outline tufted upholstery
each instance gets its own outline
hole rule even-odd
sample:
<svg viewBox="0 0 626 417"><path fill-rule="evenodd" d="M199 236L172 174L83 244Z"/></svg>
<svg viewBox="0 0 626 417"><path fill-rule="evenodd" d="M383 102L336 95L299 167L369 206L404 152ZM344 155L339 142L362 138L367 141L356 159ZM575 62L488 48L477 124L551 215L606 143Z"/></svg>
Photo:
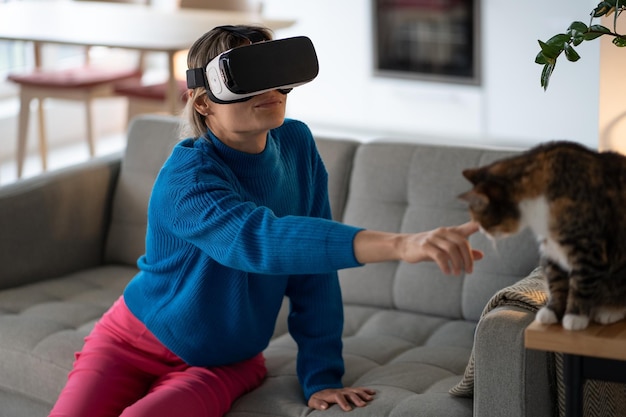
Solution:
<svg viewBox="0 0 626 417"><path fill-rule="evenodd" d="M127 149L121 163L118 156L100 159L69 169L0 188L0 355L0 417L45 416L62 387L76 352L94 323L115 300L136 271L135 262L143 250L146 207L154 177L177 140L178 120L167 116L142 116L130 125ZM473 416L477 408L488 417L491 407L478 407L473 399L453 397L447 391L460 381L472 349L478 319L484 305L496 291L524 277L537 265L536 249L528 234L493 245L479 235L472 236L472 244L486 252L486 259L477 264L474 275L447 278L432 264L381 263L339 272L345 305L344 354L346 362L345 384L369 386L377 390L377 399L367 407L353 411L352 416ZM330 175L329 189L334 217L354 225L383 230L413 232L467 221L467 212L456 196L467 188L460 170L511 154L505 151L410 144L368 143L318 138L318 146ZM270 375L261 387L237 400L228 417L281 417L309 415L295 375L296 345L286 331L283 309L272 343L265 353ZM526 384L548 391L547 378L530 381L511 379L506 375L545 374L545 358L535 355L529 364L520 345L508 346L496 340L481 340L483 358L491 355L511 368L495 378L488 375L476 381L477 397L487 405L494 397L516 406L508 416L549 416L550 404L532 402L526 395ZM518 313L514 322L497 315L508 338L518 337L532 317ZM310 415L336 416L343 413L336 407Z"/></svg>
<svg viewBox="0 0 626 417"><path fill-rule="evenodd" d="M375 264L339 271L345 307L344 353L347 368L344 384L368 386L377 390L379 398L367 407L353 412L354 416L473 416L473 403L471 399L451 397L448 392L462 377L471 352L476 324L484 306L496 291L524 277L537 263L537 253L531 234L524 233L518 237L498 243L497 250L479 234L472 238L472 244L486 253L487 259L477 264L475 273L469 276L453 277L443 275L433 262L411 265L399 263ZM504 151L376 142L358 146L354 158L348 196L342 219L347 223L380 230L414 232L466 222L468 217L466 208L456 197L469 187L460 173L464 167L479 165L512 154ZM229 416L243 417L262 415L284 417L303 414L295 373L296 345L287 334L276 338L266 353L271 376L263 387L237 402ZM263 401L261 397L280 390L289 395L289 406L279 407L272 401ZM337 157L334 142L318 141L318 146L325 162ZM340 415L341 411L332 409L321 413L315 411L312 415L329 416ZM335 167L326 165L336 175Z"/></svg>

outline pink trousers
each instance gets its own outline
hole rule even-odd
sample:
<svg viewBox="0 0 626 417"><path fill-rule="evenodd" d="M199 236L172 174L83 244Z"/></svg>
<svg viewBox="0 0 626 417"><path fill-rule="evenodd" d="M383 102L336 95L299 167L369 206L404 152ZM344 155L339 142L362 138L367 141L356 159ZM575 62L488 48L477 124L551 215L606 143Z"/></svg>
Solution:
<svg viewBox="0 0 626 417"><path fill-rule="evenodd" d="M262 354L243 362L231 365L211 368L189 366L160 343L126 307L121 297L100 320L86 339L83 350L76 354L76 360L67 382L51 412L50 417L137 417L141 416L158 417L184 416L189 417L221 417L228 411L236 398L260 385L266 374L265 362Z"/></svg>

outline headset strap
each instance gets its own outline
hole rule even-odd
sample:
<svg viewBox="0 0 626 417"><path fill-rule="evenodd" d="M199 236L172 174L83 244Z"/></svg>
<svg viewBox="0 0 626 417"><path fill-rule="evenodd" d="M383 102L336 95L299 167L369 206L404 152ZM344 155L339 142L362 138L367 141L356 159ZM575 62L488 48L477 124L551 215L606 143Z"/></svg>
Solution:
<svg viewBox="0 0 626 417"><path fill-rule="evenodd" d="M192 89L202 87L206 88L207 84L205 70L204 68L193 68L186 71L187 88Z"/></svg>
<svg viewBox="0 0 626 417"><path fill-rule="evenodd" d="M255 30L251 30L243 27L230 25L224 25L216 27L216 28L224 30L229 32L240 38L248 40L252 43L261 42L267 40L263 34Z"/></svg>
<svg viewBox="0 0 626 417"><path fill-rule="evenodd" d="M252 44L265 41L267 40L262 33L242 27L230 25L222 25L215 28L227 31L240 38L250 41ZM187 87L190 88L206 87L207 85L205 72L205 68L194 68L186 71Z"/></svg>

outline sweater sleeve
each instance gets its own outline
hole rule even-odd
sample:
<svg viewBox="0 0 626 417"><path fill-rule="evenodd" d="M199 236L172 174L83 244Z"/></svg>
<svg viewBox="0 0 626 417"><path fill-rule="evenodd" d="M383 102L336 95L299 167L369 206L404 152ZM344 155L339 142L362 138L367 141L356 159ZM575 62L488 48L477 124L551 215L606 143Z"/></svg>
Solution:
<svg viewBox="0 0 626 417"><path fill-rule="evenodd" d="M260 168L251 164L240 171L259 180L252 185L244 185L232 166L241 168L243 161L232 158L227 164L216 151L180 148L171 156L153 190L150 211L151 216L159 216L158 222L152 221L152 225L164 228L162 235L174 235L196 247L224 266L247 272L267 274L325 273L359 265L354 256L353 245L354 236L360 229L329 220L328 197L326 192L320 192L320 181L326 185L325 171L316 150L307 155L307 150L289 148L285 142L280 152L286 156L278 162L297 173L299 165L308 166L303 172L311 174L298 174L298 181L284 183L279 195L272 188L273 175L280 175L281 171L271 174L266 173L275 165ZM299 210L283 210L283 215L277 216L270 205L256 203L246 187L252 187L265 195L274 195L274 202L288 199L299 202ZM291 174L284 174L282 178L291 178ZM292 141L302 147L304 142Z"/></svg>
<svg viewBox="0 0 626 417"><path fill-rule="evenodd" d="M336 273L323 274L306 276L300 275L290 277L287 294L290 300L290 313L288 317L288 325L290 333L298 345L297 368L297 374L307 402L311 395L321 390L331 388L339 388L343 386L341 380L344 373L344 364L342 354L343 309L339 285Z"/></svg>
<svg viewBox="0 0 626 417"><path fill-rule="evenodd" d="M291 216L277 217L271 209L241 199L228 183L217 179L209 184L204 182L191 186L175 201L177 214L173 220L172 226L176 234L200 249L222 265L247 272L266 274L323 273L359 265L354 256L353 245L354 236L360 229L326 219L301 216Z"/></svg>

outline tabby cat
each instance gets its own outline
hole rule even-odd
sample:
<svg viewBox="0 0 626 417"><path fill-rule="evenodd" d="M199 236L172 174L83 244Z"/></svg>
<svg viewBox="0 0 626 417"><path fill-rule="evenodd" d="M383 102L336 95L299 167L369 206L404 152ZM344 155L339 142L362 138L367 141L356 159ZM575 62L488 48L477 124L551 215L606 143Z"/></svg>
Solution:
<svg viewBox="0 0 626 417"><path fill-rule="evenodd" d="M482 167L464 170L463 175L473 184L474 188L458 197L468 203L471 216L481 227L481 231L494 239L513 235L528 226L534 233L539 243L542 267L547 280L549 295L547 305L538 312L535 320L545 324L561 322L564 328L570 330L583 330L591 320L604 324L613 323L626 317L626 157L612 152L599 153L572 142L558 141L539 145L519 155L498 161Z"/></svg>

